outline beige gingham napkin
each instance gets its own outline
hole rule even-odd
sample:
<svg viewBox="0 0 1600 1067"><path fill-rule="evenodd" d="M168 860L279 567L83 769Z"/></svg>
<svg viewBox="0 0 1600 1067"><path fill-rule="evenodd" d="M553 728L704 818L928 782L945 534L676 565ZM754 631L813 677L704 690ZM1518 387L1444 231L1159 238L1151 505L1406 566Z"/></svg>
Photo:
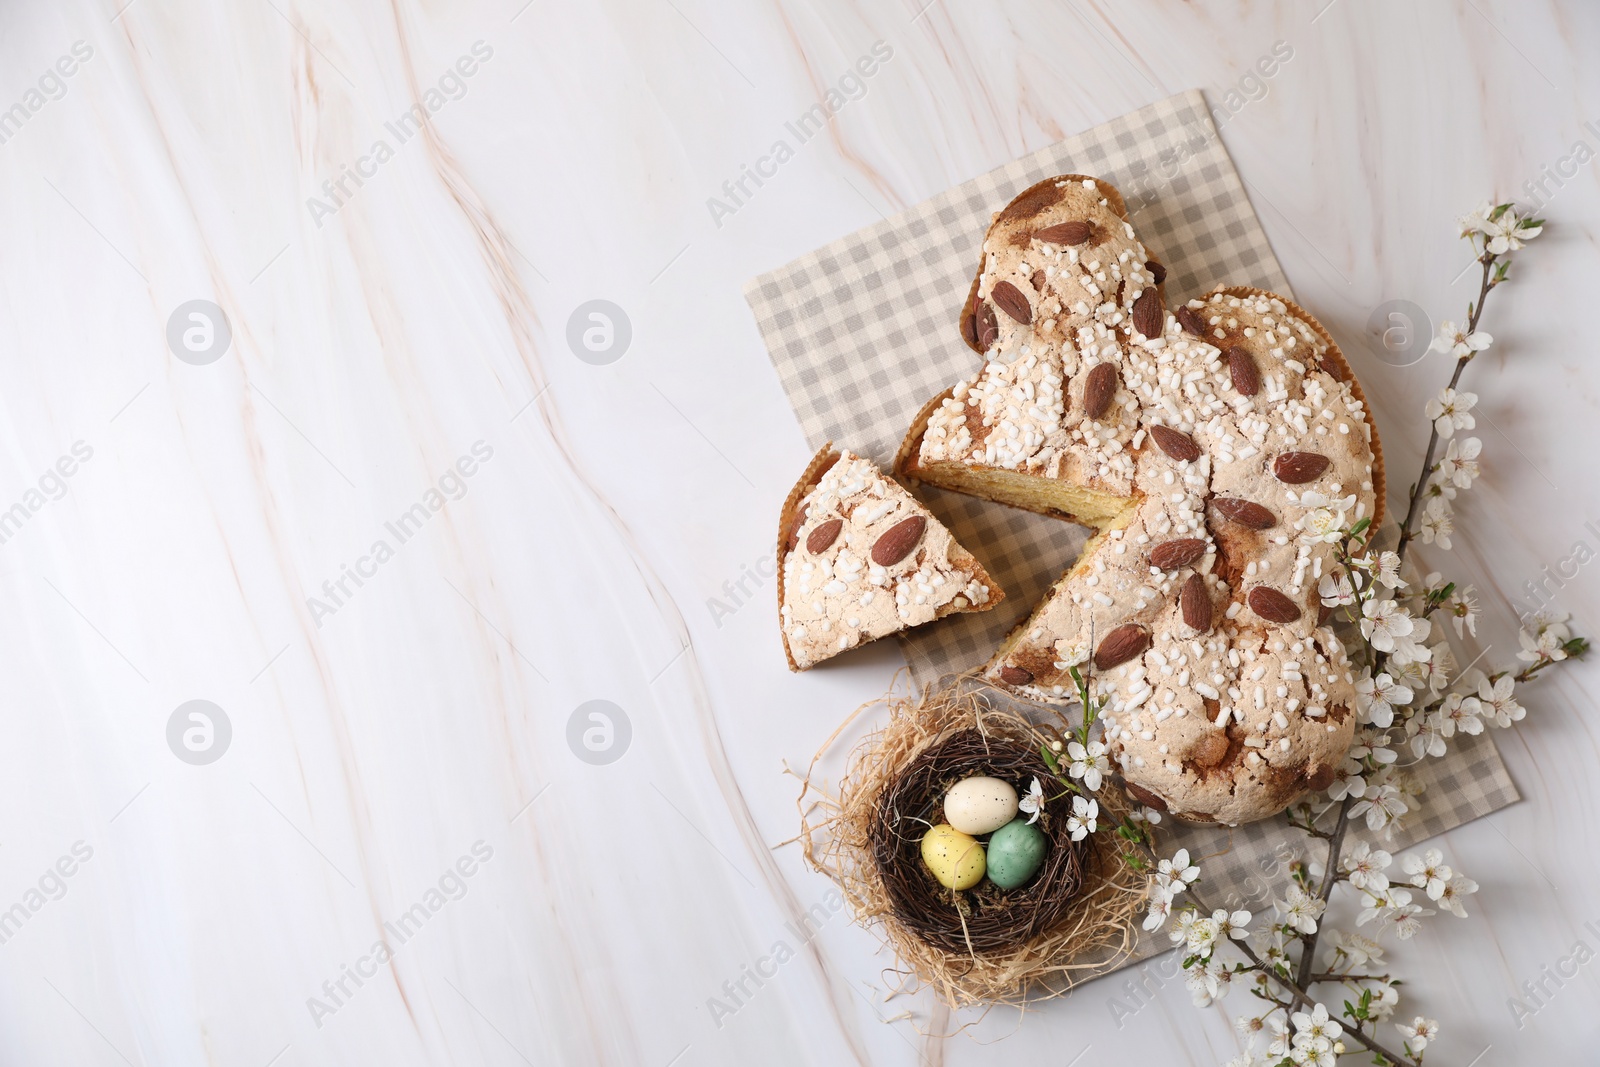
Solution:
<svg viewBox="0 0 1600 1067"><path fill-rule="evenodd" d="M1052 174L1077 173L1106 178L1123 193L1140 238L1169 271L1165 287L1170 307L1221 284L1254 286L1293 296L1198 90L1167 98L989 172L876 225L855 232L747 284L744 291L791 405L813 449L831 440L887 467L915 414L931 397L978 369L979 359L960 338L957 322L991 217L1020 191ZM1076 525L921 485L917 494L983 564L1008 595L993 611L954 616L901 637L918 685L982 664L1080 552L1089 532ZM1419 764L1420 810L1409 813L1398 844L1408 846L1520 799L1491 738L1459 738L1450 756ZM1285 880L1273 865L1304 837L1275 818L1234 830L1167 826L1163 849L1187 846L1196 857L1224 853L1203 863L1207 903L1260 908ZM1146 937L1136 959L1169 947Z"/></svg>

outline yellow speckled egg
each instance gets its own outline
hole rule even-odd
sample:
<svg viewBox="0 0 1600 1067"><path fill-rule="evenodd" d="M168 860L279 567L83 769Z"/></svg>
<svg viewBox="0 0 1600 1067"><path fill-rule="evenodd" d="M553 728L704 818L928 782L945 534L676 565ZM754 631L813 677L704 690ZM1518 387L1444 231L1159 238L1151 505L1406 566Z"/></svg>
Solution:
<svg viewBox="0 0 1600 1067"><path fill-rule="evenodd" d="M983 848L975 838L959 831L947 824L940 824L931 828L921 841L921 855L924 862L942 886L963 891L975 885L985 876L986 860Z"/></svg>
<svg viewBox="0 0 1600 1067"><path fill-rule="evenodd" d="M1005 781L990 777L979 776L964 779L951 788L945 799L944 810L947 822L955 829L965 834L976 835L991 833L1010 822L1018 813L1018 797L1015 789Z"/></svg>

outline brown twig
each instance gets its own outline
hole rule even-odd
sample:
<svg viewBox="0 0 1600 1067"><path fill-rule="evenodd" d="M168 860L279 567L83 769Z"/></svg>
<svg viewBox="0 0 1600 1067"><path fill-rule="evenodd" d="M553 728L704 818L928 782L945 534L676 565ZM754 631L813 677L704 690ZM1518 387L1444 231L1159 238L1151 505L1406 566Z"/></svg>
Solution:
<svg viewBox="0 0 1600 1067"><path fill-rule="evenodd" d="M1403 562L1409 544L1414 536L1412 527L1433 471L1433 461L1440 435L1435 424L1431 432L1420 474L1413 488L1405 518L1401 525L1396 553ZM1479 261L1483 264L1483 274L1478 299L1471 309L1469 321L1465 333L1470 336L1474 332L1481 317L1488 292L1495 284L1491 279L1491 272L1497 257L1486 251ZM1459 358L1449 383L1448 389L1455 389L1467 364L1476 353L1469 352L1466 356Z"/></svg>
<svg viewBox="0 0 1600 1067"><path fill-rule="evenodd" d="M1350 973L1323 972L1312 976L1309 985L1333 982L1351 982L1368 980L1388 983L1391 979L1389 974L1373 975Z"/></svg>
<svg viewBox="0 0 1600 1067"><path fill-rule="evenodd" d="M1328 856L1323 879L1318 895L1325 906L1330 899L1332 889L1338 880L1338 869L1342 855L1342 847L1349 820L1349 812L1355 798L1347 795L1341 803L1338 820L1334 830L1328 840ZM1319 922L1317 931L1300 937L1303 947L1297 974L1297 984L1309 988L1316 948L1324 924Z"/></svg>
<svg viewBox="0 0 1600 1067"><path fill-rule="evenodd" d="M1246 941L1232 941L1232 945L1246 956L1258 971L1280 986L1290 997L1294 1005L1312 1008L1318 1003L1298 984L1283 976L1265 964ZM1382 1057L1395 1067L1421 1067L1420 1060L1407 1059L1390 1051L1375 1040L1367 1037L1353 1020L1353 1026L1343 1031L1376 1055ZM1195 898L1196 904L1205 910L1203 903Z"/></svg>

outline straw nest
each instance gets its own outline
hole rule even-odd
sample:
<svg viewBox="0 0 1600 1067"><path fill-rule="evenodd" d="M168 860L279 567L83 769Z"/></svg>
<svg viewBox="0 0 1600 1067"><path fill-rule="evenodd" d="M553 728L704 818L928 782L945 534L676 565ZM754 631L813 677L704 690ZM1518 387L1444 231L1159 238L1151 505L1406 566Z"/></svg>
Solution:
<svg viewBox="0 0 1600 1067"><path fill-rule="evenodd" d="M902 990L927 984L951 1007L1002 1002L1025 1003L1060 995L1129 954L1136 943L1135 916L1143 906L1147 876L1124 860L1122 841L1104 825L1128 813L1129 803L1114 786L1095 794L1102 810L1100 831L1075 844L1065 826L1071 802L1064 797L1050 801L1039 821L1050 845L1043 867L1028 885L1006 893L986 880L971 890L956 893L939 885L920 860L920 838L931 824L943 821L941 803L951 784L978 773L1009 781L1022 795L1036 775L1050 798L1063 790L1041 756L1041 746L1061 740L1060 722L1038 723L1024 706L968 675L917 691L896 691L856 712L886 704L889 722L855 747L835 796L826 796L808 777L800 798L802 848L808 863L837 883L860 924L878 929L895 955ZM834 742L832 737L813 760L812 770Z"/></svg>

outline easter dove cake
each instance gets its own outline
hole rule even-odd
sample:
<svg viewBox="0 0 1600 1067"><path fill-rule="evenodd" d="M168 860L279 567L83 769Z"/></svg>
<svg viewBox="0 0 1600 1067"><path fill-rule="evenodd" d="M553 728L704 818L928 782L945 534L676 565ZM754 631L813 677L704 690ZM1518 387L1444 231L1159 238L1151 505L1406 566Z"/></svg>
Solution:
<svg viewBox="0 0 1600 1067"><path fill-rule="evenodd" d="M781 632L789 667L797 672L866 642L958 612L989 610L1005 596L978 562L926 508L867 459L829 446L818 452L785 502L780 521L778 587Z"/></svg>
<svg viewBox="0 0 1600 1067"><path fill-rule="evenodd" d="M1132 794L1147 804L1191 820L1235 824L1266 817L1332 780L1354 736L1354 682L1342 646L1323 620L1317 584L1334 559L1336 531L1364 519L1379 522L1384 491L1381 452L1361 390L1336 344L1311 316L1281 296L1248 288L1222 288L1168 312L1161 287L1166 273L1138 240L1120 194L1104 181L1070 174L1030 187L994 218L960 323L963 337L985 359L981 370L926 405L901 446L895 468L905 477L1081 523L1096 530L1074 565L1027 620L1009 635L985 671L990 682L1036 701L1073 702L1072 667L1090 674L1110 753Z"/></svg>

